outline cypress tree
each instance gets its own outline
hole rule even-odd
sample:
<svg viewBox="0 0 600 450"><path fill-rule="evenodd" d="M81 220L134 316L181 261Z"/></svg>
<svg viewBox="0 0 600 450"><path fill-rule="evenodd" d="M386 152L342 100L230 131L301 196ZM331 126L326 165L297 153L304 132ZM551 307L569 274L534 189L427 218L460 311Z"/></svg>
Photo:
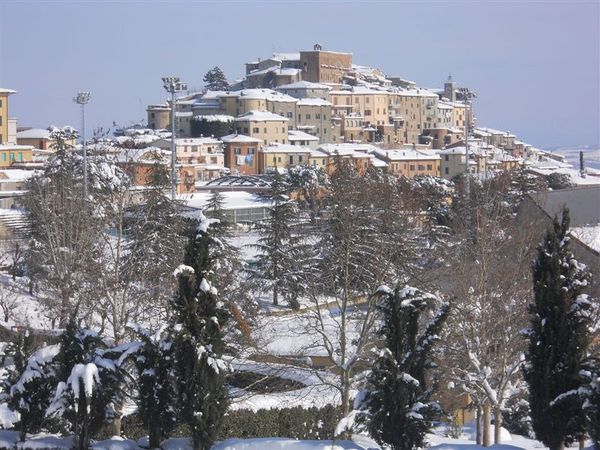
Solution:
<svg viewBox="0 0 600 450"><path fill-rule="evenodd" d="M538 248L538 253L533 265L534 301L530 306L531 327L526 331L529 341L524 374L529 387L529 399L533 429L537 438L552 450L561 449L567 444L582 436L584 431L584 420L582 410L582 398L577 393L582 383L579 373L585 363L590 342L591 304L585 292L589 282L589 274L584 266L575 259L569 247L569 211L564 207L561 222L556 218Z"/></svg>
<svg viewBox="0 0 600 450"><path fill-rule="evenodd" d="M197 229L192 231L183 264L175 272L178 283L178 290L172 302L173 314L171 328L173 343L174 370L177 402L177 420L190 428L194 450L205 450L210 449L216 438L223 422L223 418L228 406L228 395L225 377L227 366L221 358L224 350L222 330L228 318L228 314L222 302L217 301L217 291L207 279L213 270L213 259L210 253L211 237L208 229L211 220L202 216Z"/></svg>
<svg viewBox="0 0 600 450"><path fill-rule="evenodd" d="M379 288L382 295L382 302L379 308L382 314L383 323L380 333L385 341L385 345L379 357L375 362L369 379L370 389L366 396L365 403L369 420L368 428L372 436L381 444L385 444L396 450L406 450L423 447L425 434L431 429L433 420L440 414L439 406L431 400L432 387L426 385L426 371L432 367L432 350L449 312L449 304L444 303L424 327L421 322L423 313L436 301L436 297L407 286L403 288L397 287L393 292L388 288Z"/></svg>
<svg viewBox="0 0 600 450"><path fill-rule="evenodd" d="M138 415L146 427L149 438L149 449L159 448L162 440L168 436L175 426L173 371L172 342L162 334L163 328L159 329L155 334L136 326L131 326L140 341L136 351L134 361L137 373L138 399Z"/></svg>

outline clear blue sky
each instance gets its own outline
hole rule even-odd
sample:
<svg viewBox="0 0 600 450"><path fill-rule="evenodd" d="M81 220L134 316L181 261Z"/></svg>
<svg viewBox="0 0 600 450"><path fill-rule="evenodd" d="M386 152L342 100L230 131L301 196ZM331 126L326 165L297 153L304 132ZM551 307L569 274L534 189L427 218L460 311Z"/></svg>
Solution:
<svg viewBox="0 0 600 450"><path fill-rule="evenodd" d="M441 86L448 75L477 91L479 96L475 106L480 125L509 130L528 142L541 147L578 144L599 145L600 125L600 20L599 1L492 1L330 1L277 2L265 1L173 2L96 1L0 1L0 87L16 89L19 93L11 97L11 115L19 118L19 124L40 127L79 123L78 111L71 98L79 90L91 90L93 98L87 109L89 128L117 123L126 125L145 118L145 105L165 99L160 76L176 73L192 87L201 87L204 72L218 64L232 80L244 74L244 62L260 57L267 57L274 51L299 51L319 42L326 49L353 52L355 63L380 67L385 73L409 78L424 87Z"/></svg>

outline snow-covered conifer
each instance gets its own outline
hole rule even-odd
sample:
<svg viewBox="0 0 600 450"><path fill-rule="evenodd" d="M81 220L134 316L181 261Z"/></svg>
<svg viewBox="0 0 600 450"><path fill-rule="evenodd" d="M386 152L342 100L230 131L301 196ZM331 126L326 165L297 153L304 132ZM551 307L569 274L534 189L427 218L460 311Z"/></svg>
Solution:
<svg viewBox="0 0 600 450"><path fill-rule="evenodd" d="M173 379L174 375L174 367L172 353L172 343L162 327L153 333L138 326L131 325L139 341L133 356L137 374L138 399L137 404L137 413L147 430L149 438L149 449L159 448L162 441L175 426L175 395Z"/></svg>
<svg viewBox="0 0 600 450"><path fill-rule="evenodd" d="M226 323L228 315L223 303L218 300L218 292L207 279L207 274L211 272L213 261L210 251L210 224L212 220L202 216L197 228L190 237L183 264L175 273L178 283L178 288L171 305L172 313L170 331L172 335L177 404L176 412L178 422L187 424L192 435L193 446L195 450L205 450L210 448L215 440L228 406L228 393L225 378L227 366L221 358L224 350L222 331Z"/></svg>
<svg viewBox="0 0 600 450"><path fill-rule="evenodd" d="M569 247L569 211L564 207L561 220L555 219L538 248L538 253L533 265L534 300L530 307L531 326L526 332L529 341L524 374L529 387L532 424L536 437L552 450L561 449L565 444L581 437L584 431L583 398L576 393L583 385L579 373L585 363L590 342L591 309L592 305L586 293L589 282L589 274L585 266L576 260Z"/></svg>
<svg viewBox="0 0 600 450"><path fill-rule="evenodd" d="M431 400L432 387L427 385L427 372L432 366L433 348L449 312L449 304L440 302L439 298L408 286L402 287L398 286L393 290L383 285L378 291L381 295L381 303L378 308L382 315L382 326L379 332L384 339L385 345L375 362L369 378L369 389L363 405L367 410L368 428L371 434L379 443L387 445L396 450L406 450L423 447L425 434L431 429L433 420L440 415L439 405ZM425 312L434 310L428 323L423 324Z"/></svg>
<svg viewBox="0 0 600 450"><path fill-rule="evenodd" d="M79 328L72 319L60 338L59 351L54 359L56 378L57 383L54 387L54 396L46 411L46 415L61 420L66 428L75 435L74 447L78 450L88 450L92 436L104 425L114 420L124 398L125 373L121 365L129 349L129 344L119 348L111 348L93 331Z"/></svg>

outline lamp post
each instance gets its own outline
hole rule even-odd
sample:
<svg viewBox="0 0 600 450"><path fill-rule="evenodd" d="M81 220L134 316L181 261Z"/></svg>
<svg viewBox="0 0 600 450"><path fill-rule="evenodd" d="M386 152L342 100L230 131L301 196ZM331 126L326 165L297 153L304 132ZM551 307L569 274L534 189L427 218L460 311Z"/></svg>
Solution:
<svg viewBox="0 0 600 450"><path fill-rule="evenodd" d="M469 145L468 141L469 133L470 121L469 121L472 111L472 99L476 97L476 93L472 91L465 87L459 88L459 92L462 94L463 100L465 107L465 187L467 198L470 194L470 180L469 157Z"/></svg>
<svg viewBox="0 0 600 450"><path fill-rule="evenodd" d="M82 122L81 131L81 138L83 150L84 172L83 179L84 177L84 198L87 202L88 194L88 187L87 164L87 146L85 128L85 106L90 100L91 96L90 92L82 91L77 94L73 99L77 104L81 105L81 118Z"/></svg>
<svg viewBox="0 0 600 450"><path fill-rule="evenodd" d="M162 80L164 89L171 94L171 129L172 133L171 140L171 175L172 191L171 196L172 200L175 200L177 191L176 160L176 148L175 143L176 133L175 120L176 106L175 93L187 90L187 84L181 82L179 77L163 77Z"/></svg>

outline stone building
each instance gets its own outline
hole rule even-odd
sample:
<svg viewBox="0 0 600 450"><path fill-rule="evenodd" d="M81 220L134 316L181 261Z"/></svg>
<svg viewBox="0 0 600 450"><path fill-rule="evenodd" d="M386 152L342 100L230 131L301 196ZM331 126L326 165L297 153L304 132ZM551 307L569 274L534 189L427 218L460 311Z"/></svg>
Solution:
<svg viewBox="0 0 600 450"><path fill-rule="evenodd" d="M324 51L320 45L316 44L312 51L300 51L300 67L302 70L302 80L318 83L325 83L340 84L345 73L352 69L352 54L338 52Z"/></svg>
<svg viewBox="0 0 600 450"><path fill-rule="evenodd" d="M289 123L289 119L285 117L266 111L251 111L237 117L234 121L234 126L237 133L242 134L259 139L266 145L277 143L287 144L287 140Z"/></svg>

